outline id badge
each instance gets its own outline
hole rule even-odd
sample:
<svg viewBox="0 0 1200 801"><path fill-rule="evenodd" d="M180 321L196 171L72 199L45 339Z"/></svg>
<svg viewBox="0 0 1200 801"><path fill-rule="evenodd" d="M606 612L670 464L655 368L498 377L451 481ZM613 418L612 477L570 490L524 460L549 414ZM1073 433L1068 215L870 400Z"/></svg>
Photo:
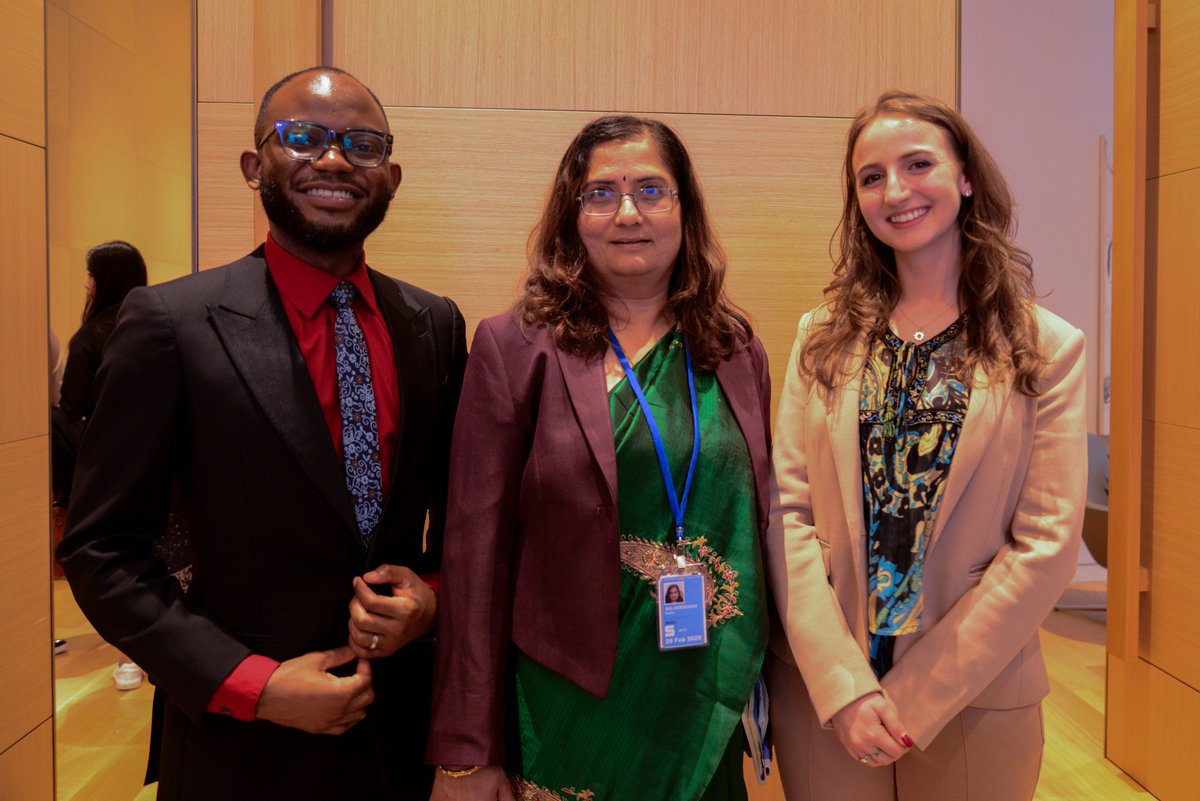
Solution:
<svg viewBox="0 0 1200 801"><path fill-rule="evenodd" d="M706 607L703 577L700 573L661 575L657 582L658 630L658 645L660 652L708 645Z"/></svg>

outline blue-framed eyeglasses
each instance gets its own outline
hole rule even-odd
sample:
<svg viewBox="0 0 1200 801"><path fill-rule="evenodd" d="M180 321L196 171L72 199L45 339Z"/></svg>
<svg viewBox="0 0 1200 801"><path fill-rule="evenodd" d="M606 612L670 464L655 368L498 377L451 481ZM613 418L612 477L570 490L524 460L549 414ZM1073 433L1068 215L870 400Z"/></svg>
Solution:
<svg viewBox="0 0 1200 801"><path fill-rule="evenodd" d="M308 162L317 160L324 156L330 146L337 145L347 162L357 167L376 167L382 164L392 150L393 135L369 129L349 129L342 131L335 131L317 123L299 120L281 120L275 122L273 127L284 153L293 160ZM260 148L272 137L269 131L255 147Z"/></svg>

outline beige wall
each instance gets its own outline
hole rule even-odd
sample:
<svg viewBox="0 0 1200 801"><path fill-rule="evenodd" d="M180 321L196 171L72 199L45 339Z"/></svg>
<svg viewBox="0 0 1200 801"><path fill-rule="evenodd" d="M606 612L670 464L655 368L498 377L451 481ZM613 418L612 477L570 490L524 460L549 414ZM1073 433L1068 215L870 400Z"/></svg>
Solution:
<svg viewBox="0 0 1200 801"><path fill-rule="evenodd" d="M1113 3L1093 0L1005 0L961 0L961 108L996 159L1016 197L1019 222L1018 243L1032 254L1039 303L1082 329L1087 341L1088 430L1108 434L1107 408L1102 410L1102 382L1110 373L1102 358L1106 320L1101 320L1101 276L1108 259L1108 237L1102 234L1102 209L1111 220L1111 148L1113 128ZM1106 160L1101 154L1101 136L1106 136L1109 148Z"/></svg>
<svg viewBox="0 0 1200 801"><path fill-rule="evenodd" d="M606 111L634 111L664 118L679 131L692 153L729 260L733 297L749 311L775 365L776 391L798 316L817 302L830 270L829 243L841 204L837 178L847 118L886 87L900 85L955 101L957 82L957 3L952 0L918 0L903 4L870 0L772 0L751 4L730 0L539 2L520 0L348 0L331 3L326 25L318 2L299 3L283 20L266 0L215 0L200 5L198 22L199 244L201 268L241 256L266 234L263 220L237 171L237 152L252 145L251 127L257 96L286 71L319 62L325 41L331 62L365 80L386 105L406 176L388 219L368 244L368 259L378 268L458 300L472 329L480 318L501 312L515 297L525 267L525 242L561 153L583 123ZM920 20L921 36L912 35L912 20Z"/></svg>
<svg viewBox="0 0 1200 801"><path fill-rule="evenodd" d="M192 271L192 0L49 0L45 3L46 25L47 144L51 157L48 162L51 323L64 344L78 327L84 303L85 253L95 244L121 238L136 246L146 259L151 284Z"/></svg>
<svg viewBox="0 0 1200 801"><path fill-rule="evenodd" d="M0 797L34 801L51 801L53 793L52 750L52 717L49 540L48 389L45 211L45 165L43 3L29 0L0 0L0 63L7 78L6 90L0 98L0 162L6 166L7 190L0 197L0 371L6 388L0 395L0 593L0 711Z"/></svg>

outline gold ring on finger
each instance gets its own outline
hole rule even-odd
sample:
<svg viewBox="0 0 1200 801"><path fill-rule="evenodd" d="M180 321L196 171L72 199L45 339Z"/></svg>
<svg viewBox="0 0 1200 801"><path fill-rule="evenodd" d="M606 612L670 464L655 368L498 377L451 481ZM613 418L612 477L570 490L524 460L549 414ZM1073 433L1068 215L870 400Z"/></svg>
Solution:
<svg viewBox="0 0 1200 801"><path fill-rule="evenodd" d="M371 641L368 647L368 651L375 651L378 647L380 640L380 634L373 634Z"/></svg>

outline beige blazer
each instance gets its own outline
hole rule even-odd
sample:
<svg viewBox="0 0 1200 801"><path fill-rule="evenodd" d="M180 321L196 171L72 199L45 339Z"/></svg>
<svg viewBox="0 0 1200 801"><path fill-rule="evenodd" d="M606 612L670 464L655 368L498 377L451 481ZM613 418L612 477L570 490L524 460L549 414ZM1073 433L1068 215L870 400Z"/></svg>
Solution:
<svg viewBox="0 0 1200 801"><path fill-rule="evenodd" d="M1085 501L1086 459L1084 339L1081 332L1049 312L1037 308L1041 350L1051 358L1035 399L1014 391L1010 383L990 383L979 371L926 554L922 632L898 638L894 667L881 682L917 747L926 748L947 722L967 706L995 709L1017 708L1039 702L1050 690L1036 632L1074 573ZM867 659L865 536L857 406L867 339L861 338L851 355L849 379L833 392L798 374L796 358L810 327L828 313L819 309L802 317L788 367L775 430L771 517L766 543L769 575L784 630L772 639L771 649L786 662L798 664L821 722L828 726L833 715L851 701L880 688Z"/></svg>

